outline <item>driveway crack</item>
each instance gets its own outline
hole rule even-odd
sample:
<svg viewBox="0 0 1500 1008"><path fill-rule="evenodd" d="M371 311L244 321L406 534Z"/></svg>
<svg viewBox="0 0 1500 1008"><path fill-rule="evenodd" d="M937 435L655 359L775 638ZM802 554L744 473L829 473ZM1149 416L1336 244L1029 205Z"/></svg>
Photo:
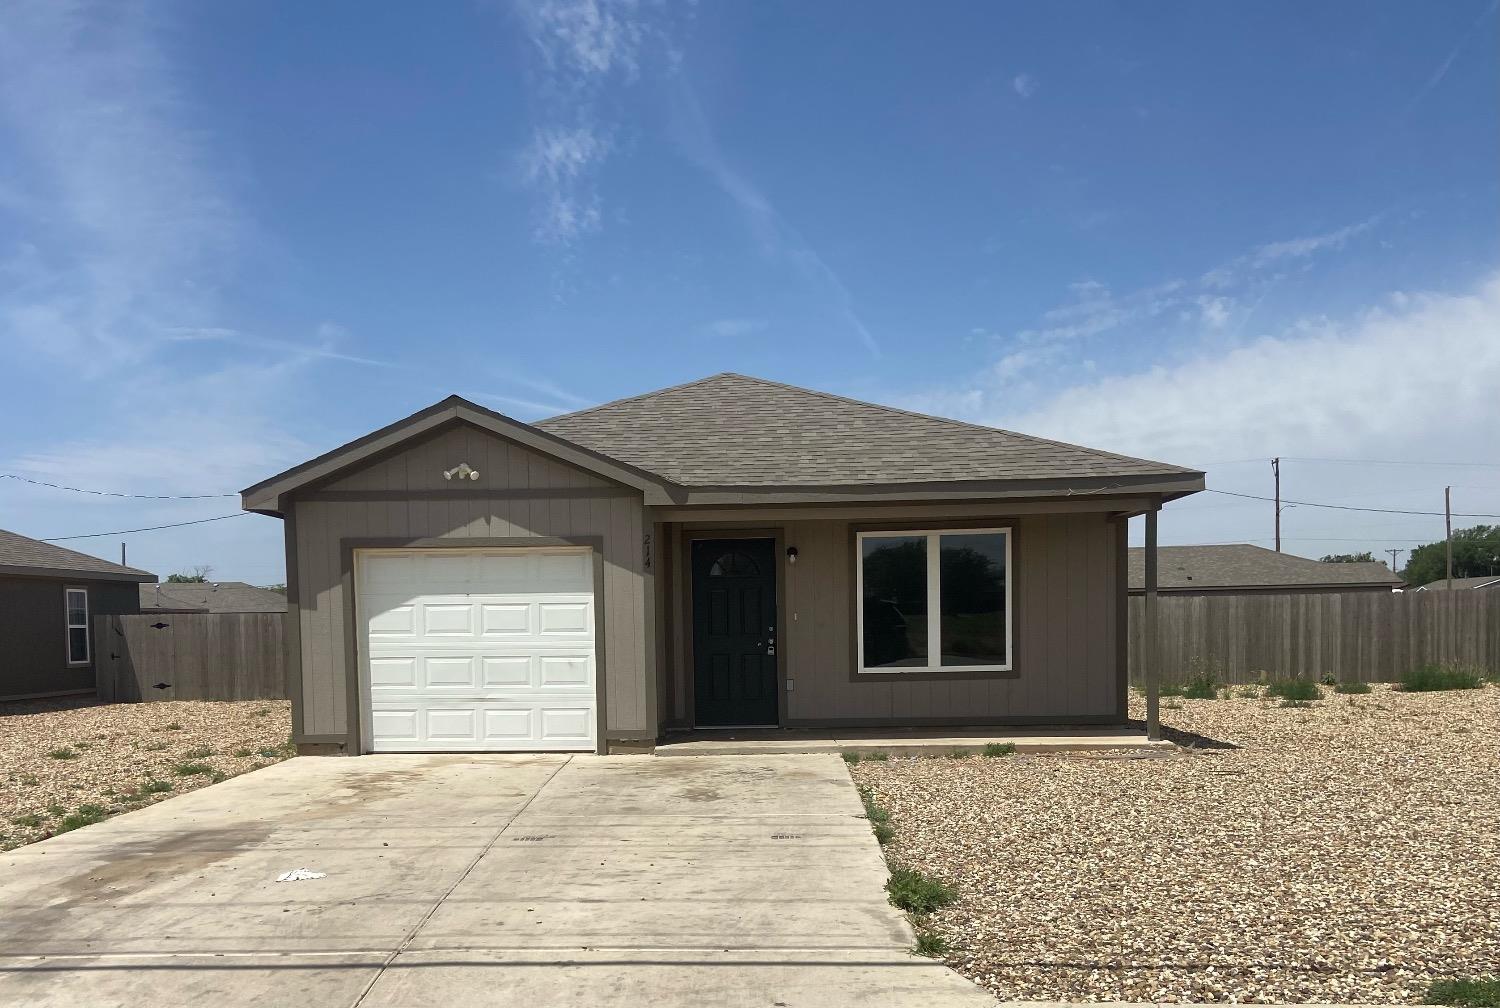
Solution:
<svg viewBox="0 0 1500 1008"><path fill-rule="evenodd" d="M374 975L352 1003L350 1008L360 1008L376 984L398 956L407 950L419 932L479 863L551 782L573 759L569 755L535 790L468 864L451 885L447 887L415 924L410 928L404 938L385 958Z"/></svg>

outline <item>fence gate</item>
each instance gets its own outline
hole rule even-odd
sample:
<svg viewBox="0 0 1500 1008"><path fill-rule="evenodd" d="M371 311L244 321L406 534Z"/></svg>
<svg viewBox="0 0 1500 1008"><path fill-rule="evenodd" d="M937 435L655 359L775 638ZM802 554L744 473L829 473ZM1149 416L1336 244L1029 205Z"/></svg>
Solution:
<svg viewBox="0 0 1500 1008"><path fill-rule="evenodd" d="M284 613L107 614L95 618L95 662L98 699L104 702L130 702L164 700L233 700L282 699L288 697Z"/></svg>

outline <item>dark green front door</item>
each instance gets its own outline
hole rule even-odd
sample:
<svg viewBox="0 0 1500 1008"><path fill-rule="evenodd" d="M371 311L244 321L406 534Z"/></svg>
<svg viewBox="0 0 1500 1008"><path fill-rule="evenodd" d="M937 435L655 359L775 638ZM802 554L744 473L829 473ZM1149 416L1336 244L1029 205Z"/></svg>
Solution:
<svg viewBox="0 0 1500 1008"><path fill-rule="evenodd" d="M694 540L692 551L693 638L695 719L698 727L778 724L774 540L765 539Z"/></svg>

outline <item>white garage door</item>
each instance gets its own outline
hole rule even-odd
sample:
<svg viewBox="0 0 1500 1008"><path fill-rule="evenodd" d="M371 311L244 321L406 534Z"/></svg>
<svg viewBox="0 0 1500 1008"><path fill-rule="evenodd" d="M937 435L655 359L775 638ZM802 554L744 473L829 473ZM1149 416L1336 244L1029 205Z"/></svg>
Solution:
<svg viewBox="0 0 1500 1008"><path fill-rule="evenodd" d="M586 750L595 748L595 630L592 555L585 549L429 550L360 551L357 555L358 613L364 642L363 663L372 751L470 751Z"/></svg>

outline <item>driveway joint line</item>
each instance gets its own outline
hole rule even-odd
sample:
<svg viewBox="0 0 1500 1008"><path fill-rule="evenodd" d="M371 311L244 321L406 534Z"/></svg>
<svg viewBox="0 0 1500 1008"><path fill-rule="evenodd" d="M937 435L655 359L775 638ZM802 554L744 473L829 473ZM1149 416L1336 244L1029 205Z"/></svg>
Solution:
<svg viewBox="0 0 1500 1008"><path fill-rule="evenodd" d="M558 765L501 827L479 853L473 858L454 882L448 887L409 931L402 941L389 954L359 995L352 1003L351 1008L358 1008L366 999L375 985L402 952L406 951L419 932L506 832L565 767L571 763L574 757L570 755Z"/></svg>

